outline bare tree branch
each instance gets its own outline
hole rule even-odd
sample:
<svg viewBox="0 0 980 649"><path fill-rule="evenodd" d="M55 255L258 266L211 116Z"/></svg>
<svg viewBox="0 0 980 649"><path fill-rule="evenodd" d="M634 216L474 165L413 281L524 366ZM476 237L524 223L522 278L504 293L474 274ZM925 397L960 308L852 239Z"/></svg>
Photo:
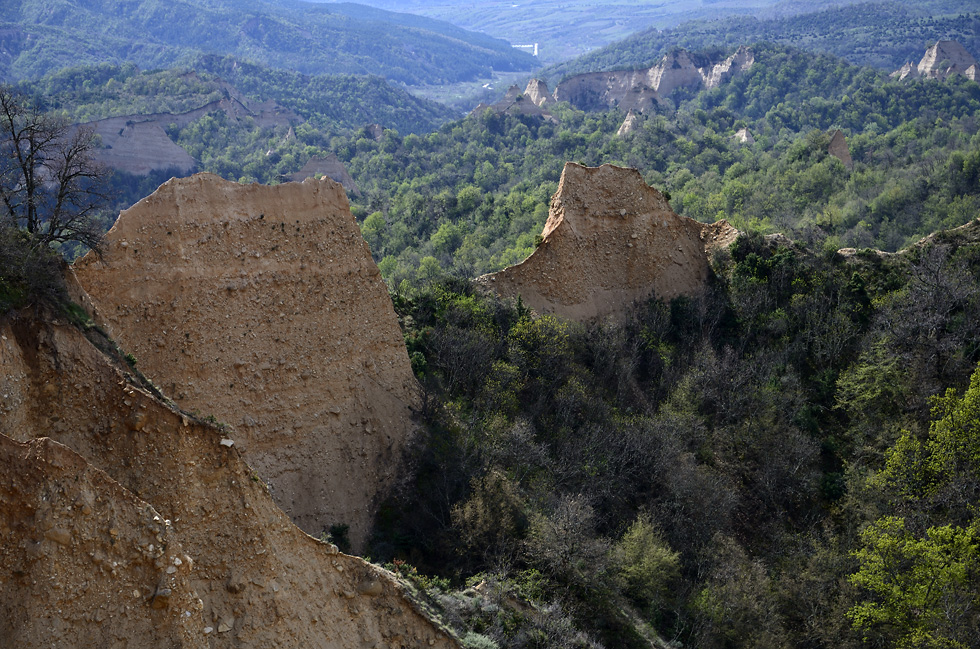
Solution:
<svg viewBox="0 0 980 649"><path fill-rule="evenodd" d="M108 186L109 170L94 160L93 155L98 146L98 140L92 129L73 126L64 119L46 112L35 102L15 92L8 86L0 86L0 199L2 203L0 222L3 226L20 228L28 232L34 245L39 247L76 242L100 253L103 234L100 219L105 208L112 200Z"/></svg>

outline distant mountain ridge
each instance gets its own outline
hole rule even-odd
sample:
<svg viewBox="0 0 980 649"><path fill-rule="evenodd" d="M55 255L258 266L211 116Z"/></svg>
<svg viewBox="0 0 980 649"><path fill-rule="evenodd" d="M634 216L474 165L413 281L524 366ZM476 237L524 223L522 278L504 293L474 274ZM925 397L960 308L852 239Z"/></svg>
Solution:
<svg viewBox="0 0 980 649"><path fill-rule="evenodd" d="M717 20L692 21L666 30L650 29L571 61L545 68L538 75L552 83L576 74L615 69L648 67L673 48L679 47L693 51L715 48L724 50L748 43L768 42L790 46L807 51L831 54L854 64L871 66L890 71L919 56L926 44L942 39L954 39L971 51L980 51L980 12L953 16L934 16L923 10L915 10L897 2L866 2L804 14L764 20L753 17L734 17Z"/></svg>
<svg viewBox="0 0 980 649"><path fill-rule="evenodd" d="M489 77L492 70L524 71L534 68L534 58L503 41L467 31L444 22L390 12L351 3L321 5L283 0L186 0L175 4L158 0L92 0L85 2L26 0L10 0L0 18L0 81L35 78L64 67L106 62L115 63L132 62L144 68L173 67L203 54L230 54L270 66L312 74L355 74L376 75L409 85L454 82Z"/></svg>

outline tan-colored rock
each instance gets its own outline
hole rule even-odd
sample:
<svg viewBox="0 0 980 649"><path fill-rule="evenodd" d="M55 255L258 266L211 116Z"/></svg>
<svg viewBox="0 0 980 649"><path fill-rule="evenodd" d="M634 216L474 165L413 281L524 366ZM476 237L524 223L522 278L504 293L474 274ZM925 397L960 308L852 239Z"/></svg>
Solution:
<svg viewBox="0 0 980 649"><path fill-rule="evenodd" d="M338 157L333 153L326 156L314 156L297 172L291 175L291 179L295 182L301 182L307 178L316 176L327 177L341 184L345 190L354 195L360 195L360 190Z"/></svg>
<svg viewBox="0 0 980 649"><path fill-rule="evenodd" d="M917 69L918 75L927 78L945 79L952 74L964 74L969 68L977 63L973 56L965 50L962 45L955 41L949 40L940 40L928 49L918 64Z"/></svg>
<svg viewBox="0 0 980 649"><path fill-rule="evenodd" d="M659 104L661 99L656 89L650 85L649 70L641 71L620 71L587 73L573 76L559 83L555 90L556 101L565 101L582 110L604 110L614 106L626 111L632 110L642 113L650 110Z"/></svg>
<svg viewBox="0 0 980 649"><path fill-rule="evenodd" d="M523 94L518 86L512 85L503 99L490 105L482 103L472 110L470 115L476 116L480 115L488 108L499 114L518 114L538 117L554 123L559 122L556 118L537 104L527 95Z"/></svg>
<svg viewBox="0 0 980 649"><path fill-rule="evenodd" d="M477 282L504 297L521 297L524 303L539 313L553 313L572 320L586 320L622 311L634 302L655 296L667 300L680 295L693 295L703 290L711 272L709 260L714 250L729 245L739 233L724 221L708 225L675 214L661 193L646 184L637 170L606 165L594 169L567 162L558 189L552 200L549 217L542 233L543 241L533 254L521 263L496 273L478 278Z"/></svg>
<svg viewBox="0 0 980 649"><path fill-rule="evenodd" d="M13 648L74 647L81 649L118 646L173 647L207 647L198 630L203 619L187 571L166 575L156 563L184 553L172 529L154 509L72 451L47 437L20 443L0 433L0 475L5 476L0 491L0 539L0 646ZM166 589L168 606L154 605L153 593ZM87 513L76 505L78 499L87 497L91 504ZM160 538L152 551L144 540ZM117 531L110 537L109 524ZM6 326L0 330L12 334Z"/></svg>
<svg viewBox="0 0 980 649"><path fill-rule="evenodd" d="M696 65L687 51L680 49L667 54L661 62L647 71L648 80L650 87L654 88L660 97L666 97L678 88L687 87L704 87L705 81L702 71Z"/></svg>
<svg viewBox="0 0 980 649"><path fill-rule="evenodd" d="M853 161L850 155L846 138L841 130L836 130L832 136L828 148L828 153L832 156L840 160L847 169L853 169Z"/></svg>
<svg viewBox="0 0 980 649"><path fill-rule="evenodd" d="M545 82L539 79L531 79L527 85L524 94L529 98L531 102L540 107L550 104L555 103L554 98L550 92Z"/></svg>
<svg viewBox="0 0 980 649"><path fill-rule="evenodd" d="M700 70L705 88L710 89L725 83L738 74L748 71L754 63L754 52L746 46L740 46L736 52L718 64L704 68Z"/></svg>
<svg viewBox="0 0 980 649"><path fill-rule="evenodd" d="M617 136L624 137L635 131L640 126L640 117L632 108L627 114L627 115L617 132Z"/></svg>
<svg viewBox="0 0 980 649"><path fill-rule="evenodd" d="M264 483L243 460L239 448L220 445L224 432L175 409L133 378L123 360L107 356L72 326L36 319L33 312L0 320L0 510L0 645L28 649L56 646L83 649L123 646L168 649L172 647L359 649L364 646L454 648L458 645L419 611L390 574L357 558L339 554L296 528L275 504ZM131 412L145 413L147 426L135 432L124 423ZM46 530L68 530L68 544L45 538ZM108 350L108 342L93 331L89 334Z"/></svg>
<svg viewBox="0 0 980 649"><path fill-rule="evenodd" d="M170 169L183 174L192 171L197 163L186 151L171 140L166 133L163 126L156 120L131 116L106 119L88 125L100 136L101 146L95 153L96 160L111 168L135 175L146 175L152 171Z"/></svg>
<svg viewBox="0 0 980 649"><path fill-rule="evenodd" d="M123 213L107 236L105 258L87 256L75 264L76 274L118 342L137 357L140 369L183 409L213 416L232 427L226 435L272 490L275 499L300 527L316 536L334 524L348 524L355 549L363 546L376 503L394 479L403 449L413 429L411 415L418 393L388 293L350 212L342 187L328 178L270 187L232 183L208 173L171 181Z"/></svg>
<svg viewBox="0 0 980 649"><path fill-rule="evenodd" d="M733 135L733 139L741 143L746 144L754 144L755 140L748 128L742 128Z"/></svg>
<svg viewBox="0 0 980 649"><path fill-rule="evenodd" d="M566 101L583 110L602 110L616 106L626 111L632 110L642 113L661 103L678 88L712 88L749 69L754 62L754 54L749 48L743 47L723 61L714 65L698 68L688 52L679 49L668 54L656 65L644 70L625 70L587 73L573 76L561 82L556 88L554 95L558 101Z"/></svg>
<svg viewBox="0 0 980 649"><path fill-rule="evenodd" d="M910 62L908 62L898 70L888 75L893 78L896 78L901 81L902 80L918 78L921 76L916 65Z"/></svg>

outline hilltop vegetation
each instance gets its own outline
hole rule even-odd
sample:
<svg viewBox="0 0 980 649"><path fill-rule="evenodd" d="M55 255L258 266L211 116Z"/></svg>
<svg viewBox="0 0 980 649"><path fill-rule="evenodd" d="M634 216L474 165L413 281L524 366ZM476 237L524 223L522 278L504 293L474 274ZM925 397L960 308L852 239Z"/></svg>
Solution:
<svg viewBox="0 0 980 649"><path fill-rule="evenodd" d="M740 17L693 21L663 30L651 29L633 35L621 41L573 60L546 68L540 75L555 82L573 74L608 69L642 69L653 64L671 48L680 47L691 50L728 49L747 43L764 42L787 45L806 51L831 54L853 64L875 67L891 72L911 60L918 61L927 44L942 39L956 40L970 52L980 52L980 15L966 6L952 15L942 9L949 3L940 3L934 8L887 2L853 4L834 7L815 12L774 18Z"/></svg>
<svg viewBox="0 0 980 649"><path fill-rule="evenodd" d="M548 105L553 120L486 109L459 120L374 78L301 75L221 55L195 56L189 68L140 72L132 63L62 71L23 87L75 120L137 112L180 112L238 92L256 101L273 100L303 118L303 124L267 126L217 110L166 132L206 170L243 182L279 183L313 156L338 155L362 191L350 197L353 213L390 289L413 369L423 387L421 436L401 485L380 509L369 554L406 579L469 647L664 647L668 646L856 649L863 646L963 649L980 645L980 468L976 429L980 414L980 146L980 85L959 76L898 82L880 70L779 43L754 44L752 69L709 91L679 90L622 136L623 111L584 112L566 104ZM618 320L573 324L476 291L468 278L521 261L534 250L563 166L568 161L637 167L679 213L707 222L725 218L745 233L714 259L708 291L693 297L642 300ZM787 40L820 49L838 33L840 53L886 66L936 30L957 29L974 54L979 13L964 19L921 19L892 5L854 5L797 18L699 23L637 37L551 74L595 66L644 66L676 44L705 48L695 58L715 60L752 38L769 39L781 28ZM20 307L47 289L23 273L0 276L0 308ZM115 178L130 199L149 193L162 176ZM853 165L846 165L827 150L835 129L846 134ZM0 256L23 267L15 238L3 239ZM927 234L971 223L893 255ZM746 144L733 136L744 128L755 138ZM920 57L924 41L901 59Z"/></svg>
<svg viewBox="0 0 980 649"><path fill-rule="evenodd" d="M708 223L726 217L737 227L767 233L780 231L818 247L876 247L892 251L938 229L959 225L978 215L980 188L977 183L978 141L975 126L980 115L980 86L961 77L939 82L898 83L877 72L827 56L814 56L783 47L755 46L757 64L746 74L709 92L676 92L679 109L666 108L643 118L640 128L624 138L616 134L625 116L617 110L588 114L564 105L549 108L560 123L487 111L423 136L401 136L389 131L379 143L360 134L334 138L331 144L365 193L353 204L384 275L396 285L446 273L473 276L520 261L532 251L565 160L594 165L610 163L639 168L649 183L669 193L675 211ZM846 132L855 164L851 171L827 152L831 128ZM731 136L747 127L757 143L745 146Z"/></svg>
<svg viewBox="0 0 980 649"><path fill-rule="evenodd" d="M430 131L456 115L454 111L434 102L418 98L378 77L346 75L305 75L244 62L229 56L211 56L199 57L187 67L143 72L135 64L116 65L110 64L64 69L37 80L18 84L20 89L43 98L49 109L64 111L73 120L83 122L115 116L187 112L225 98L243 96L255 102L271 101L292 111L321 130L329 133L355 129L371 123L382 123L406 133Z"/></svg>
<svg viewBox="0 0 980 649"><path fill-rule="evenodd" d="M352 4L318 5L292 2L232 1L163 3L152 0L108 0L96 3L42 2L35 0L17 0L7 4L0 22L0 80L32 79L65 67L86 64L131 62L148 69L183 65L205 53L230 54L269 66L313 74L346 74L375 75L406 84L443 83L489 77L491 70L531 70L534 58L509 46L506 42L471 33L448 24Z"/></svg>
<svg viewBox="0 0 980 649"><path fill-rule="evenodd" d="M980 247L975 223L970 237L939 238L907 255L883 259L871 253L849 260L755 234L744 235L715 263L716 283L705 295L666 302L653 298L619 319L582 325L530 314L519 302L502 303L459 281L437 282L396 301L414 367L427 389L426 438L410 483L381 511L372 553L417 583L461 633L481 633L501 647L648 647L651 636L699 647L864 647L973 647L980 638L978 590L980 559L975 506L979 472L975 451L980 373Z"/></svg>

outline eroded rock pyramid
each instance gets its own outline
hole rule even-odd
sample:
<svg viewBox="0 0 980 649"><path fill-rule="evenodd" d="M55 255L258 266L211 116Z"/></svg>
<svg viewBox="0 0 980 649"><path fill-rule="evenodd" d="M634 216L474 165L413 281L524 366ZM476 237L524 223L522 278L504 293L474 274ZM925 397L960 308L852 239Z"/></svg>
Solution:
<svg viewBox="0 0 980 649"><path fill-rule="evenodd" d="M411 415L416 399L416 384L387 291L352 216L342 187L328 178L274 186L240 185L206 173L170 181L121 215L108 235L104 260L89 255L76 263L76 275L121 346L135 355L140 369L184 410L212 416L232 428L228 435L284 510L302 528L316 536L333 525L349 525L352 544L360 549L370 526L376 501L392 482L405 444L413 429Z"/></svg>
<svg viewBox="0 0 980 649"><path fill-rule="evenodd" d="M661 193L645 183L637 170L609 165L593 168L567 162L558 189L552 199L549 218L542 233L543 241L533 254L521 263L498 272L478 278L477 282L505 297L521 297L524 303L540 313L553 313L569 319L586 320L625 310L635 301L655 296L666 299L702 291L710 275L709 256L714 249L731 243L739 233L725 221L705 225L674 213Z"/></svg>
<svg viewBox="0 0 980 649"><path fill-rule="evenodd" d="M109 342L94 329L85 336L77 327L29 313L0 318L0 598L0 647L17 649L138 647L151 649L204 648L360 649L364 647L458 647L455 641L420 613L390 574L303 533L278 509L259 475L244 462L237 447L224 444L227 432L182 413L133 374Z"/></svg>

